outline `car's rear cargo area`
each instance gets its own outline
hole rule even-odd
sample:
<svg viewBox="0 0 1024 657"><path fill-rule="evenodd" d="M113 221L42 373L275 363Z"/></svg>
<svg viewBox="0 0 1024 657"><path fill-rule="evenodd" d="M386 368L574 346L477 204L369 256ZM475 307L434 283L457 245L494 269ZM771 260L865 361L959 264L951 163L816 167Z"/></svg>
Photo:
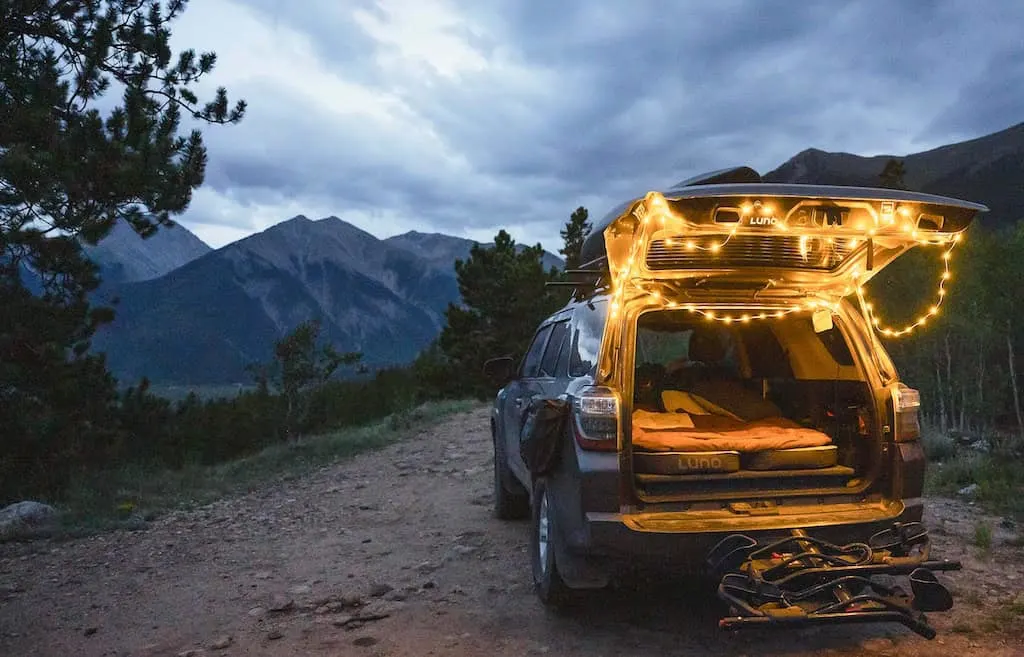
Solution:
<svg viewBox="0 0 1024 657"><path fill-rule="evenodd" d="M692 312L665 309L643 313L637 323L632 412L630 435L633 472L640 497L648 500L737 499L760 493L798 494L861 489L877 459L877 428L871 395L839 325L816 330L808 313L794 313L778 319L727 324L711 321Z"/></svg>

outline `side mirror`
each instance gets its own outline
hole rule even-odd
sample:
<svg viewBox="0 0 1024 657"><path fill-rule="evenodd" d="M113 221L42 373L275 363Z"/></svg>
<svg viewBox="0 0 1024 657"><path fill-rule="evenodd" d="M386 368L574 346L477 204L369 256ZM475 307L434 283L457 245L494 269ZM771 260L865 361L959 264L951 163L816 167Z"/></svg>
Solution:
<svg viewBox="0 0 1024 657"><path fill-rule="evenodd" d="M515 362L513 358L508 356L488 359L483 366L483 372L486 377L497 384L502 385L513 378L515 367Z"/></svg>

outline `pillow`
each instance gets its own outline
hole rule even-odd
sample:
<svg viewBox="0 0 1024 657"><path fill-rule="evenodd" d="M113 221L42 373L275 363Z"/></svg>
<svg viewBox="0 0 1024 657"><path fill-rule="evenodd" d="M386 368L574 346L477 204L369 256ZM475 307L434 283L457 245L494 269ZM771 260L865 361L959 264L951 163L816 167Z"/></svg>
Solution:
<svg viewBox="0 0 1024 657"><path fill-rule="evenodd" d="M750 390L737 381L725 380L700 381L693 385L693 397L704 400L725 410L729 413L746 421L753 421L773 417L780 417L784 414L775 404L755 392Z"/></svg>
<svg viewBox="0 0 1024 657"><path fill-rule="evenodd" d="M697 415L706 415L710 413L687 392L672 390L666 390L662 392L662 403L667 412L679 412Z"/></svg>
<svg viewBox="0 0 1024 657"><path fill-rule="evenodd" d="M691 393L692 399L701 405L709 414L726 417L741 422L745 420L727 409L717 405L710 401L698 395Z"/></svg>
<svg viewBox="0 0 1024 657"><path fill-rule="evenodd" d="M694 423L689 414L683 413L656 413L642 410L638 410L633 412L633 426L639 428L651 431L668 430L690 429L694 428Z"/></svg>

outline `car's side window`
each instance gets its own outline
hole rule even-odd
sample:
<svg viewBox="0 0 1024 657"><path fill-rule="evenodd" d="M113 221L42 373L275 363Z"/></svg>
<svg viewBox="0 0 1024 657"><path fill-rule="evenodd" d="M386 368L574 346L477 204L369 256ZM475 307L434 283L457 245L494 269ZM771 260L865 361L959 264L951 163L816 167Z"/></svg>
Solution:
<svg viewBox="0 0 1024 657"><path fill-rule="evenodd" d="M541 362L540 375L543 376L554 377L556 374L556 368L563 343L568 333L569 325L568 319L554 324L550 337Z"/></svg>
<svg viewBox="0 0 1024 657"><path fill-rule="evenodd" d="M520 366L520 378L530 378L537 377L539 373L541 358L549 336L552 330L553 325L549 324L540 328L537 332L531 345Z"/></svg>
<svg viewBox="0 0 1024 657"><path fill-rule="evenodd" d="M573 337L574 333L571 322L567 322L567 330L561 346L555 371L555 376L561 378L567 377L569 368L570 354L573 349Z"/></svg>
<svg viewBox="0 0 1024 657"><path fill-rule="evenodd" d="M607 300L599 300L589 304L583 304L576 309L576 329L573 336L570 354L569 371L570 376L583 376L591 372L596 365L604 330L607 313Z"/></svg>

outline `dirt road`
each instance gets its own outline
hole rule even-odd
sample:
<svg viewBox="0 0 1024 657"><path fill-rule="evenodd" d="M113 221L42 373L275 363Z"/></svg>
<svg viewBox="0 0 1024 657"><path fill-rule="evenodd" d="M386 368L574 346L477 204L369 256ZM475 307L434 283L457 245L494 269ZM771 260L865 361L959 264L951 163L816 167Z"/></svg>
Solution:
<svg viewBox="0 0 1024 657"><path fill-rule="evenodd" d="M491 517L491 454L485 409L454 417L406 442L194 512L179 513L155 521L146 531L113 533L64 543L7 544L0 547L0 656L349 655L648 655L837 655L870 653L904 655L1024 655L1024 567L1020 547L1002 544L1000 531L988 556L968 545L978 512L958 502L937 501L932 505L938 555L964 559L966 570L949 577L958 599L953 613L931 615L941 635L929 643L896 625L727 635L715 627L717 604L677 582L663 582L638 592L605 592L565 618L545 612L530 590L527 523L503 523ZM993 629L992 618L1002 619L1003 629Z"/></svg>

